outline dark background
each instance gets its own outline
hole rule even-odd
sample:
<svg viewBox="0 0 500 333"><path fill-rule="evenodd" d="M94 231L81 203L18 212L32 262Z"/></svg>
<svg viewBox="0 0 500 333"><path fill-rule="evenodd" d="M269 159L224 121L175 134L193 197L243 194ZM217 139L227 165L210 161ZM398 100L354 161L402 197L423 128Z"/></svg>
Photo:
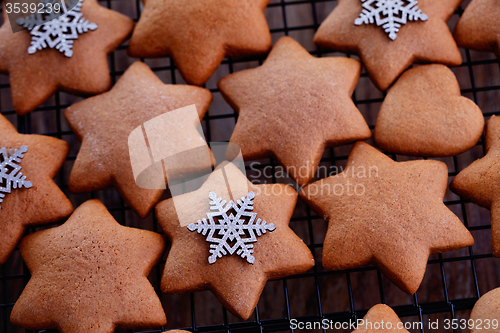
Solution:
<svg viewBox="0 0 500 333"><path fill-rule="evenodd" d="M491 258L490 216L488 211L473 204L462 201L448 190L445 200L447 205L469 228L476 241L474 247L431 256L422 285L415 295L407 295L372 267L340 272L330 272L323 270L321 262L322 244L327 226L326 222L299 200L290 226L310 247L316 259L316 266L307 273L281 280L268 282L254 315L245 322L228 313L209 291L178 295L161 294L159 286L164 260L153 270L150 279L160 295L168 320L167 326L162 329L183 328L200 332L287 331L289 318L298 318L309 320L328 318L342 321L362 317L371 306L383 302L394 308L403 321L424 321L451 318L469 318L470 310L479 296L500 286L498 273L500 260ZM101 199L121 224L160 232L153 215L143 220L127 207L114 189L84 194L73 194L68 191L67 184L70 172L80 144L70 130L63 116L64 109L81 98L59 92L33 113L23 116L15 115L11 101L8 76L2 75L0 79L0 111L23 133L37 133L61 138L71 143L71 151L60 173L55 179L76 207L90 198ZM284 35L290 35L313 54L319 56L344 56L339 53L330 53L315 47L312 41L315 30L336 5L336 1L326 0L295 1L272 0L265 13L271 30L274 42ZM487 120L493 114L500 115L500 66L493 54L462 50L464 64L452 69L458 79L463 95L474 100L481 108ZM205 86L214 93L214 100L203 122L203 127L208 141L229 141L237 117L218 91L216 85L217 81L229 73L259 66L264 58L247 60L225 60ZM0 266L0 332L25 332L9 323L9 318L12 307L30 277L17 249L4 266ZM363 73L354 95L355 102L372 129L384 96ZM440 159L449 166L450 179L474 160L484 155L484 142L482 139L472 150L459 156ZM184 83L169 57L145 61L165 83ZM115 81L135 59L127 57L125 44L109 56L111 75ZM99 3L136 19L142 7L138 0L112 0ZM324 166L344 166L352 144L324 151ZM462 8L449 21L452 30L461 15ZM389 155L399 161L409 160L405 156ZM262 164L277 166L273 160L264 159ZM266 180L288 183L288 179ZM464 1L462 9L470 2ZM28 233L38 230L32 227Z"/></svg>

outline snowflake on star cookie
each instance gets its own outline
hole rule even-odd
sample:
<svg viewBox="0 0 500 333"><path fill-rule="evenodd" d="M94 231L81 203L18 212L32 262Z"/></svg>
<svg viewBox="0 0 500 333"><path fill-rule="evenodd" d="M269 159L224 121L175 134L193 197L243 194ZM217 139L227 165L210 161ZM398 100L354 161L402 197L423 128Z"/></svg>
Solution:
<svg viewBox="0 0 500 333"><path fill-rule="evenodd" d="M422 12L418 5L418 0L361 0L363 9L359 17L355 21L355 25L370 24L376 23L377 26L382 26L391 39L394 40L397 38L397 33L402 25L407 23L407 21L418 20L424 21L428 20L428 16Z"/></svg>
<svg viewBox="0 0 500 333"><path fill-rule="evenodd" d="M248 263L253 264L255 261L253 254L253 243L257 242L257 238L268 231L273 231L277 228L274 224L263 221L259 218L256 221L257 213L251 212L253 209L253 200L255 196L254 192L250 192L235 203L232 200L226 204L226 200L217 197L216 193L210 191L209 196L210 200L210 210L214 212L207 213L208 220L205 218L189 225L188 228L191 231L196 231L206 237L207 242L210 242L210 255L208 259L210 264L215 263L217 259L229 253L231 255L236 252L240 257L246 259Z"/></svg>
<svg viewBox="0 0 500 333"><path fill-rule="evenodd" d="M15 149L13 152L11 148L7 151L5 147L0 150L0 204L5 196L5 194L11 193L11 189L21 188L23 187L28 188L32 188L32 183L26 180L26 176L20 171L21 167L19 164L24 156L23 155L29 148L24 145L19 149Z"/></svg>
<svg viewBox="0 0 500 333"><path fill-rule="evenodd" d="M61 3L64 14L58 17L52 18L50 13L48 17L43 17L39 14L33 14L25 18L19 18L16 22L29 30L32 36L31 45L28 49L28 53L31 54L48 47L57 49L67 57L72 57L73 53L73 43L75 39L78 39L78 35L88 31L97 29L97 25L86 20L80 12L83 0L78 0L78 2L71 10L67 10L64 0Z"/></svg>

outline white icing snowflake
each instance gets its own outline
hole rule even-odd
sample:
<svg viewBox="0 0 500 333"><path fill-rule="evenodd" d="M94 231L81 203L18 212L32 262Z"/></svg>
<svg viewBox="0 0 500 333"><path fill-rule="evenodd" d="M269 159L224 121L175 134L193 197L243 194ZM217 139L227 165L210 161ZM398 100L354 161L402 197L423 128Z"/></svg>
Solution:
<svg viewBox="0 0 500 333"><path fill-rule="evenodd" d="M20 173L21 167L19 164L24 156L23 157L23 153L27 152L28 147L24 145L19 149L12 150L11 148L8 152L6 148L0 149L0 204L5 196L5 194L11 193L11 189L22 188L23 186L26 188L32 188L32 183L26 180L26 176L21 172Z"/></svg>
<svg viewBox="0 0 500 333"><path fill-rule="evenodd" d="M363 9L359 17L355 21L355 25L370 24L376 22L377 26L382 26L391 39L394 40L397 38L397 33L402 24L406 24L408 19L409 21L421 19L420 20L424 21L428 20L428 16L422 12L418 5L418 0L360 0L363 1Z"/></svg>
<svg viewBox="0 0 500 333"><path fill-rule="evenodd" d="M228 253L231 255L235 252L240 256L246 259L248 263L253 264L255 261L253 254L253 243L258 241L256 237L266 233L267 230L274 231L277 227L273 224L268 224L259 218L255 221L257 213L251 212L253 209L253 200L255 196L254 192L250 192L235 203L231 200L226 206L226 200L217 197L216 193L210 191L209 196L210 200L210 210L214 211L207 214L208 220L204 218L196 223L193 223L188 226L189 231L196 231L207 237L207 242L210 242L210 255L208 259L210 264L215 263L217 259Z"/></svg>
<svg viewBox="0 0 500 333"><path fill-rule="evenodd" d="M78 35L88 31L97 29L97 25L86 20L80 12L83 0L79 0L77 4L72 9L68 11L63 0L61 3L64 14L58 17L51 19L51 15L42 18L40 14L32 15L25 18L19 18L16 22L29 30L32 36L31 46L28 49L28 53L31 54L48 47L57 49L68 57L72 57L73 53L73 40L78 39Z"/></svg>

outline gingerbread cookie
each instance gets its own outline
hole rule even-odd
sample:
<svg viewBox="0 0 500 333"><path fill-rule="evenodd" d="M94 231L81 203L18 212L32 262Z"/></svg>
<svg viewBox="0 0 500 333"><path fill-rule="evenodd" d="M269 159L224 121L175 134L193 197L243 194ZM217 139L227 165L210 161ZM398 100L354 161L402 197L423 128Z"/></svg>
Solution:
<svg viewBox="0 0 500 333"><path fill-rule="evenodd" d="M264 157L276 157L279 162L284 165L291 176L300 185L305 185L312 179L326 146L335 146L350 142L369 138L371 133L364 119L352 101L351 96L359 79L361 67L358 61L342 57L328 58L315 58L290 37L283 37L274 46L269 56L261 67L232 74L219 81L218 85L224 97L240 115L230 141L240 146L244 159L254 159Z"/></svg>
<svg viewBox="0 0 500 333"><path fill-rule="evenodd" d="M355 333L388 333L392 332L397 333L410 333L404 327L404 325L401 321L397 315L389 306L382 304L378 304L373 306L358 324L357 329L352 332Z"/></svg>
<svg viewBox="0 0 500 333"><path fill-rule="evenodd" d="M473 147L479 140L483 132L484 122L483 114L479 108L472 100L461 96L460 88L452 71L447 66L434 64L416 67L407 71L401 76L388 93L382 104L377 120L374 133L374 139L378 146L387 151L400 154L423 156L451 156L460 154Z"/></svg>
<svg viewBox="0 0 500 333"><path fill-rule="evenodd" d="M450 185L451 190L459 195L463 198L471 201L481 206L491 210L492 249L494 257L500 257L500 118L492 115L486 126L486 156L474 162L469 166L458 174L452 181Z"/></svg>
<svg viewBox="0 0 500 333"><path fill-rule="evenodd" d="M194 86L164 84L144 63L136 62L126 71L110 92L84 100L71 106L65 111L65 115L72 130L82 142L81 146L69 179L69 187L72 192L87 192L114 186L133 209L142 217L146 217L160 198L164 190L138 187L133 172L129 150L129 137L133 130L156 117L185 106L195 104L199 118L193 121L179 117L165 129L170 140L161 142L163 149L180 150L188 150L199 144L207 144L198 131L195 122L201 120L208 109L213 97L208 90ZM199 163L192 161L195 169ZM162 131L160 127L157 132Z"/></svg>
<svg viewBox="0 0 500 333"><path fill-rule="evenodd" d="M424 276L429 255L471 246L475 241L459 219L444 205L443 200L447 188L448 172L445 164L438 161L423 160L403 162L396 162L374 148L364 143L358 142L353 148L347 161L346 169L341 173L308 185L300 192L300 196L316 211L329 222L328 229L323 248L323 265L328 270L341 270L361 267L372 263L405 292L412 294L417 290Z"/></svg>
<svg viewBox="0 0 500 333"><path fill-rule="evenodd" d="M20 247L22 256L32 275L31 279L12 310L11 319L13 324L32 330L47 329L57 329L61 332L114 332L115 329L152 328L165 325L166 320L161 303L147 277L162 255L165 243L162 236L153 232L125 227L118 224L100 201L91 200L80 205L66 223L59 227L42 231L29 235L22 240Z"/></svg>
<svg viewBox="0 0 500 333"><path fill-rule="evenodd" d="M271 35L263 12L270 0L147 0L142 14L131 38L128 51L131 56L140 57L159 57L168 55L172 56L183 78L190 84L201 85L207 81L221 63L225 56L236 58L262 54L268 52L272 45Z"/></svg>
<svg viewBox="0 0 500 333"><path fill-rule="evenodd" d="M372 80L379 89L386 90L406 68L415 62L441 63L452 66L461 64L462 60L460 53L446 22L460 5L461 0L422 0L409 2L393 1L339 0L337 6L321 25L314 38L315 44L321 47L341 51L358 53ZM390 10L396 18L394 22L390 21L384 14L384 6L395 6ZM404 19L406 23L400 23Z"/></svg>
<svg viewBox="0 0 500 333"><path fill-rule="evenodd" d="M172 244L166 263L161 283L161 290L168 293L182 293L210 289L224 306L234 314L244 319L248 319L257 305L260 295L267 281L305 272L314 266L314 260L309 249L288 226L297 200L297 195L293 188L282 184L262 185L253 185L233 163L220 165L198 190L169 199L157 205L156 212L159 222Z"/></svg>
<svg viewBox="0 0 500 333"><path fill-rule="evenodd" d="M42 104L59 89L66 92L87 95L98 94L108 90L111 86L111 80L108 67L107 55L119 46L131 32L134 24L132 20L123 15L103 7L99 5L97 0L84 0L81 6L81 12L86 20L98 27L78 35L78 39L73 42L71 51L65 45L64 50L73 54L69 57L55 48L38 49L31 55L32 37L29 30L14 33L4 12L4 23L0 29L0 72L9 74L14 108L18 114L27 114Z"/></svg>
<svg viewBox="0 0 500 333"><path fill-rule="evenodd" d="M455 29L454 36L459 46L480 51L493 52L500 58L500 22L498 19L500 16L500 4L495 0L473 0L467 7L461 17Z"/></svg>
<svg viewBox="0 0 500 333"><path fill-rule="evenodd" d="M14 127L4 116L0 115L0 264L4 263L12 252L24 233L26 227L56 222L70 215L73 210L72 204L55 183L53 179L61 168L69 151L69 145L65 141L43 135L27 135L19 134Z"/></svg>
<svg viewBox="0 0 500 333"><path fill-rule="evenodd" d="M470 318L473 321L472 326L470 329L470 333L476 333L480 332L485 333L497 333L500 329L499 325L500 311L500 287L490 291L481 297L476 303L471 313Z"/></svg>

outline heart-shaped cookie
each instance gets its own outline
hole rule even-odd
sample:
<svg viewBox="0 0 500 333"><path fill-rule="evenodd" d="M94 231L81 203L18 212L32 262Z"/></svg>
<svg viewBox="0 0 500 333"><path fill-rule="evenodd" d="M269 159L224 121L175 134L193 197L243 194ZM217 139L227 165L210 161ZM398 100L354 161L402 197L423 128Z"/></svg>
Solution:
<svg viewBox="0 0 500 333"><path fill-rule="evenodd" d="M389 333L409 333L409 331L405 329L405 324L401 322L401 321L397 314L388 306L384 304L377 304L370 309L362 320L357 320L357 329L351 333L380 333L384 332Z"/></svg>
<svg viewBox="0 0 500 333"><path fill-rule="evenodd" d="M473 324L470 330L471 333L493 333L498 332L499 326L499 322L498 320L500 312L500 287L490 291L481 297L476 303L471 313L470 318Z"/></svg>
<svg viewBox="0 0 500 333"><path fill-rule="evenodd" d="M404 73L388 93L380 109L375 128L374 137L378 146L387 151L406 155L429 156L450 156L462 153L473 147L479 140L483 131L484 123L483 114L477 105L469 99L461 96L460 89L456 78L451 70L443 65L434 64L413 68Z"/></svg>

